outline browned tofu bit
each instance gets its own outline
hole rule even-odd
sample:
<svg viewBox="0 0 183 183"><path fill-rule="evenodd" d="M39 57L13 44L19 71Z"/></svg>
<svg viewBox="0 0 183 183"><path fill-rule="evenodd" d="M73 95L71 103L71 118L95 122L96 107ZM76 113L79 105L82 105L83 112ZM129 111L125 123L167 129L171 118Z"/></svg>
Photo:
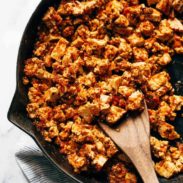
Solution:
<svg viewBox="0 0 183 183"><path fill-rule="evenodd" d="M111 126L118 124L128 114L140 112L144 109L144 99L147 104L151 129L161 140L154 137L150 138L153 157L155 161L155 170L160 176L168 178L183 171L183 145L179 143L176 147L171 145L183 138L176 130L175 123L177 115L183 111L183 96L174 94L174 89L166 67L173 61L174 54L183 54L183 23L181 16L183 9L183 0L147 0L145 4L138 0L60 0L59 6L49 7L44 15L38 29L38 33L32 53L32 57L26 59L24 63L22 82L27 88L27 94L29 101L26 108L29 117L45 141L57 146L61 154L65 156L75 173L96 171L108 173L107 181L111 183L137 183L138 175L133 170L133 166L129 159L120 151L114 143L98 126L99 121Z"/></svg>
<svg viewBox="0 0 183 183"><path fill-rule="evenodd" d="M125 166L122 162L120 162L115 164L114 164L111 169L109 175L109 177L110 183L124 182L137 183L137 179L134 173L130 172Z"/></svg>

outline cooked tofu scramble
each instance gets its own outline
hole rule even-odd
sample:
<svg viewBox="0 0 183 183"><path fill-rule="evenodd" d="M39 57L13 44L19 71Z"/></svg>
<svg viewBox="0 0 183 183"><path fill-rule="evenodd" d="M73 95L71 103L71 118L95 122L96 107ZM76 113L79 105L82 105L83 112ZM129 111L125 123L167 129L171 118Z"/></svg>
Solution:
<svg viewBox="0 0 183 183"><path fill-rule="evenodd" d="M77 174L83 171L102 171L107 172L109 183L130 182L134 183L138 181L138 176L134 169L132 164L122 151L118 149L111 139L105 135L97 125L98 120L111 125L115 124L129 112L144 110L143 99L147 103L152 133L158 133L159 139L151 136L150 140L152 153L155 160L155 170L160 176L168 178L183 171L183 146L180 142L180 135L175 131L174 120L183 105L183 97L174 94L174 90L170 82L170 77L166 70L166 66L171 62L173 54L183 54L183 26L181 16L183 12L183 0L148 0L146 5L136 0L103 0L69 1L63 0L58 7L50 7L42 19L42 24L38 29L38 39L35 44L32 57L25 61L23 83L27 85L29 102L27 106L27 111L29 116L46 141L53 143L57 146L61 154L65 155L69 163ZM170 145L174 142L174 146Z"/></svg>

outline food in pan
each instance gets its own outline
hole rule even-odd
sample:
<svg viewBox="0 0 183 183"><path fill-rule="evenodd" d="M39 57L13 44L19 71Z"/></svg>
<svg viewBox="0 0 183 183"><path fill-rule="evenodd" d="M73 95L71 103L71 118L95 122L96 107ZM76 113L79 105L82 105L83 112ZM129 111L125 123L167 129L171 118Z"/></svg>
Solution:
<svg viewBox="0 0 183 183"><path fill-rule="evenodd" d="M183 171L183 145L179 140L181 136L174 128L174 119L183 106L183 97L174 94L174 90L170 82L170 77L165 67L172 61L173 54L183 54L183 28L181 16L183 12L183 2L179 0L172 1L166 0L148 0L146 5L136 0L103 0L69 1L63 0L58 7L49 7L38 30L38 35L31 58L25 60L23 83L27 85L29 102L27 106L28 115L45 140L56 145L61 153L66 156L75 173L86 171L90 172L101 171L108 172L108 179L109 183L122 182L138 182L137 175L130 161L102 131L97 125L98 120L113 126L128 114L144 110L143 99L147 103L151 126L151 132L159 137L151 136L150 140L152 153L155 159L155 170L162 177L169 178Z"/></svg>

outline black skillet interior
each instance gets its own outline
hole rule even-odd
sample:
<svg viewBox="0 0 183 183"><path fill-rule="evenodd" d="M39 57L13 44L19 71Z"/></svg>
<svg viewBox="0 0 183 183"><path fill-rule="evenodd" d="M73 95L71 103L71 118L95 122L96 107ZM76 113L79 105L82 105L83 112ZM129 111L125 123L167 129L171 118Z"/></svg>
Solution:
<svg viewBox="0 0 183 183"><path fill-rule="evenodd" d="M105 175L94 175L82 174L78 175L74 174L72 169L65 158L60 154L55 146L45 142L41 136L36 130L31 121L27 116L25 108L28 101L26 93L26 89L22 83L23 69L24 64L23 63L25 59L31 57L32 52L34 43L36 38L37 28L41 21L41 18L48 8L50 6L56 6L60 0L42 0L36 9L28 23L23 35L19 50L17 65L17 86L8 114L8 118L12 123L31 136L39 146L44 153L48 158L59 170L63 171L78 182L97 183L102 183L106 182ZM168 70L170 74L172 79L172 83L175 89L176 94L183 95L183 57L176 56L171 64L169 65ZM178 175L169 180L160 178L160 182L165 183L171 183L169 182L179 183L183 182L183 175ZM180 134L183 134L183 119L178 117L176 120L176 128Z"/></svg>

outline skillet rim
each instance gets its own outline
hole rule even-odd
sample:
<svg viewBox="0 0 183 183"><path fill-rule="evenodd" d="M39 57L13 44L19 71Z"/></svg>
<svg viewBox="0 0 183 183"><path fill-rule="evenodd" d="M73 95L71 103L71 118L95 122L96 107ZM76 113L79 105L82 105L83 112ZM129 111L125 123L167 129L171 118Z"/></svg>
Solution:
<svg viewBox="0 0 183 183"><path fill-rule="evenodd" d="M35 8L27 23L23 32L19 47L17 60L16 69L16 87L12 101L10 107L8 111L7 117L9 121L27 134L32 138L39 147L43 153L52 164L60 171L71 178L75 181L80 183L84 183L86 181L80 180L79 181L79 176L77 179L77 175L73 173L71 173L65 168L61 167L46 150L43 146L40 141L36 136L31 126L27 127L21 125L18 120L15 119L14 113L16 112L15 108L19 107L20 102L21 98L20 90L19 86L21 81L20 78L20 71L19 66L20 62L23 62L21 53L23 49L21 48L24 46L24 42L26 39L26 35L32 24L34 24L33 20L37 15L38 11L39 13L40 11L44 5L44 4L49 3L50 3L51 6L55 1L59 1L57 0L55 0L51 2L48 2L51 0L41 0ZM162 182L166 182L166 183L170 182L174 183L172 182L180 183L183 177L180 180L178 176L175 181L175 179L173 180L161 178L159 177ZM94 183L98 183L98 180L88 180L88 182ZM84 179L83 175L81 175L81 180L83 176L83 180ZM29 120L28 116L27 118L26 116L26 120ZM50 6L47 6L47 10L48 8ZM39 24L40 22L42 20L39 20Z"/></svg>

